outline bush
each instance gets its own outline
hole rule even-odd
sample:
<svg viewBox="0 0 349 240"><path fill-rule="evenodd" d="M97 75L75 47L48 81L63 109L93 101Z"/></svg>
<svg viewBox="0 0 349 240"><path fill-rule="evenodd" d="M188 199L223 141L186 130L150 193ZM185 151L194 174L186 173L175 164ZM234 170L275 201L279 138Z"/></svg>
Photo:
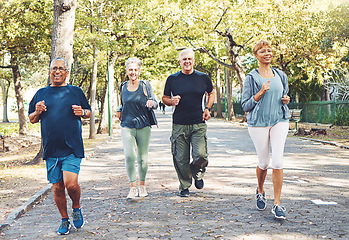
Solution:
<svg viewBox="0 0 349 240"><path fill-rule="evenodd" d="M346 108L342 106L337 110L335 118L335 125L342 126L349 126L349 108Z"/></svg>

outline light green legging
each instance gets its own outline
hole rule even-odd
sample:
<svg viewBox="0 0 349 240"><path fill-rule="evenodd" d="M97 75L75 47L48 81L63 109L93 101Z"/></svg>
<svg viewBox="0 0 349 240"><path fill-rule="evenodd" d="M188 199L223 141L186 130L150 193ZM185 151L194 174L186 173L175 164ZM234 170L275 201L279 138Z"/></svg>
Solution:
<svg viewBox="0 0 349 240"><path fill-rule="evenodd" d="M138 168L139 180L141 181L145 181L146 176L148 168L148 161L147 163L148 155L148 151L151 132L151 128L149 126L141 129L122 127L121 130L121 136L123 144L125 157L126 161L126 170L130 183L135 182L137 177L136 174L136 169L135 162L137 157ZM137 156L135 155L137 150Z"/></svg>

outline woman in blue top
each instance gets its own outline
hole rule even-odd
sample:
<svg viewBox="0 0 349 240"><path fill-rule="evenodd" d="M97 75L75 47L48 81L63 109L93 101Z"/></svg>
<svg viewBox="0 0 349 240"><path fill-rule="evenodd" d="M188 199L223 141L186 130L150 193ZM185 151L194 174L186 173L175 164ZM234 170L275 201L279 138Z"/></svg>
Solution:
<svg viewBox="0 0 349 240"><path fill-rule="evenodd" d="M283 159L284 147L289 127L289 120L290 114L287 105L291 99L288 95L288 81L285 73L275 68L271 68L271 64L273 55L271 45L266 41L262 40L255 45L253 52L259 63L259 68L251 71L246 77L244 84L242 96L242 107L244 111L248 113L247 116L248 130L256 149L258 157L258 164L256 170L258 185L256 192L257 206L257 210L264 210L266 207L264 184L270 159L270 144L272 149L272 176L274 191L274 204L271 210L275 217L281 219L286 219L285 213L286 209L280 205L281 192L283 181Z"/></svg>
<svg viewBox="0 0 349 240"><path fill-rule="evenodd" d="M152 124L156 124L156 119L153 118L151 113L152 109L156 109L158 105L154 94L149 82L145 82L138 79L141 71L142 61L135 57L131 57L126 62L126 73L129 79L129 81L122 83L120 87L121 100L122 104L117 111L117 116L121 121L121 136L123 144L126 161L126 169L130 184L130 191L127 197L129 199L133 199L138 196L140 197L144 197L148 195L145 187L145 180L148 167L147 158L151 131L150 129ZM137 157L139 181L139 190L138 192L136 181L136 167L135 165L136 159Z"/></svg>

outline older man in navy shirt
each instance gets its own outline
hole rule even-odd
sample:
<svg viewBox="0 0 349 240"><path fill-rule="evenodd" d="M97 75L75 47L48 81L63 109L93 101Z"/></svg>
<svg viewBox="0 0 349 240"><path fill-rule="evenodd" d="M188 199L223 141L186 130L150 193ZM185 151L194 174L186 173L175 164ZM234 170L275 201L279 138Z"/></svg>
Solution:
<svg viewBox="0 0 349 240"><path fill-rule="evenodd" d="M208 163L207 142L207 138L206 134L207 128L205 121L210 120L210 109L212 106L215 98L213 86L210 78L207 74L194 70L194 53L192 49L185 49L179 53L179 60L182 70L169 76L166 82L164 92L162 99L165 105L176 107L173 114L173 120L171 140L173 160L180 184L179 188L181 197L187 197L190 195L189 188L192 184L193 177L195 181L195 187L201 190L204 186L203 177ZM190 162L190 147L192 150L192 162ZM204 98L207 93L207 101L204 106Z"/></svg>
<svg viewBox="0 0 349 240"><path fill-rule="evenodd" d="M47 176L49 182L53 184L54 195L54 199L62 219L61 224L57 232L60 235L68 234L71 226L68 215L67 206L67 202L65 190L67 190L68 194L72 201L73 214L72 212L74 228L82 228L84 221L81 211L80 201L81 191L78 182L78 177L81 161L84 157L84 153L81 124L81 118L89 118L91 114L91 108L82 90L78 87L67 84L66 80L69 75L69 66L66 60L62 58L57 58L51 61L50 70L50 76L52 84L44 88L39 89L31 101L29 107L29 119L31 123L41 122L41 131L44 151L42 159L46 160Z"/></svg>

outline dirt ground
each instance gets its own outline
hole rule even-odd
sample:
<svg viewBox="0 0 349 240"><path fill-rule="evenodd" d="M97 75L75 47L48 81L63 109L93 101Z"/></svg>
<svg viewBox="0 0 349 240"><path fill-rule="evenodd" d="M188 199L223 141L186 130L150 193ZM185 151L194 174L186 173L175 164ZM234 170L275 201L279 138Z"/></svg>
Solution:
<svg viewBox="0 0 349 240"><path fill-rule="evenodd" d="M349 147L349 126L335 126L328 124L303 123L298 123L298 129L302 128L305 130L306 134L311 134L309 135L301 135L297 134L298 132L294 130L296 136L311 138L320 140L325 141L337 143L338 145L343 146ZM291 129L295 129L295 123L291 121L290 126Z"/></svg>
<svg viewBox="0 0 349 240"><path fill-rule="evenodd" d="M39 134L28 134L27 136L19 135L0 139L0 224L5 222L7 216L10 212L23 204L39 190L48 184L46 177L46 171L45 164L43 161L38 164L32 165L30 163L40 150L41 139ZM100 134L96 135L96 139L88 139L88 127L84 125L83 132L84 143L86 154L108 138L108 134ZM5 145L5 151L3 150Z"/></svg>
<svg viewBox="0 0 349 240"><path fill-rule="evenodd" d="M4 222L8 214L13 210L24 203L38 191L38 190L47 185L45 164L43 162L35 165L27 165L35 157L39 150L41 142L40 136L37 133L36 135L16 136L9 138L5 138L3 143L0 138L0 224ZM303 136L302 137L316 138L321 140L335 142L341 145L349 146L349 127L343 127L317 124L299 123L298 127L309 131L313 128L322 129L326 129L326 135L320 134L315 134ZM97 135L96 139L88 139L88 127L84 125L83 134L86 153L92 150L108 138L108 134ZM290 128L295 129L294 123L290 123ZM9 151L3 151L3 145ZM233 120L241 122L241 119L237 119ZM114 134L116 131L114 128Z"/></svg>

